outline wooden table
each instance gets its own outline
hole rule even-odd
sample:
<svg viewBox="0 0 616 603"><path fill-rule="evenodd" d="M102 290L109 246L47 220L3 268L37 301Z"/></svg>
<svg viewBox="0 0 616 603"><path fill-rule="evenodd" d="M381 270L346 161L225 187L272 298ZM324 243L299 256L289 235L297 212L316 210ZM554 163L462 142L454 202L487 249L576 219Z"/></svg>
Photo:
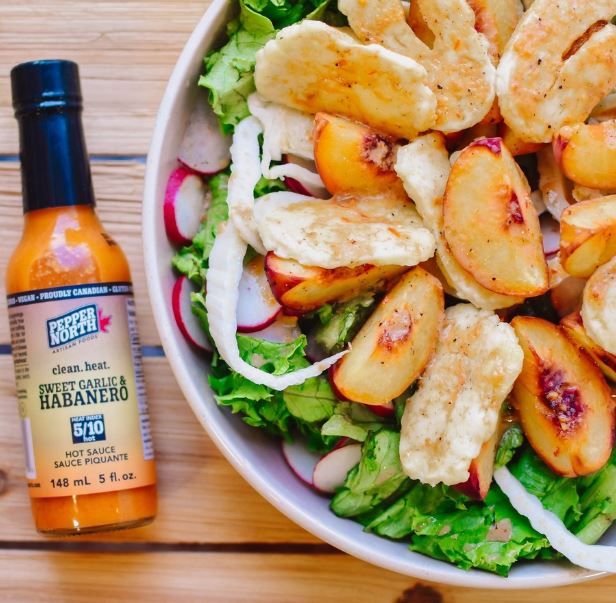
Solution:
<svg viewBox="0 0 616 603"><path fill-rule="evenodd" d="M0 601L26 603L33 601L82 602L189 601L298 602L339 603L346 600L362 603L477 603L499 601L613 602L616 597L616 577L573 587L546 591L502 593L417 584L414 580L381 570L336 551L289 521L257 494L235 473L205 434L182 397L160 347L146 293L140 239L140 217L144 163L157 108L169 74L186 39L207 6L208 0L0 0L0 261L2 275L8 255L18 240L22 220L16 127L10 106L8 72L15 63L37 58L70 58L80 63L85 97L85 124L100 213L105 224L130 257L136 289L150 403L159 468L160 514L153 525L139 530L75 539L41 538L33 529L25 487L7 323L3 303L0 323Z"/></svg>

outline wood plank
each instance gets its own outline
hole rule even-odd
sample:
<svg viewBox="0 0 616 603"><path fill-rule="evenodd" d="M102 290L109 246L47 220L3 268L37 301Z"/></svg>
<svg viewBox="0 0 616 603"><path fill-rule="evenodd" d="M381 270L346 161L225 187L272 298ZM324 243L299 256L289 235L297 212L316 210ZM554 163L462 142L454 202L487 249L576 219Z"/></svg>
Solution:
<svg viewBox="0 0 616 603"><path fill-rule="evenodd" d="M613 603L616 577L570 587L535 591L507 591L466 589L423 583L372 566L344 555L219 554L215 553L145 553L128 555L91 553L44 553L33 551L2 551L0 555L0 575L2 579L0 602L81 603L86 600L91 603L112 601L118 603L141 601L152 603L207 601L213 603L273 603L277 602L338 603L349 601L357 603L492 603L496 600L503 603L520 603L532 599L533 603L577 603L591 600L595 603ZM32 581L35 575L35 590Z"/></svg>
<svg viewBox="0 0 616 603"><path fill-rule="evenodd" d="M158 464L160 507L157 520L147 528L79 538L87 540L181 543L213 543L272 542L315 543L319 541L278 512L242 479L220 454L197 421L176 384L165 358L146 358L144 363ZM22 444L18 424L11 358L5 355L0 357L0 441L2 445L0 459L0 541L29 541L46 540L34 531L25 485Z"/></svg>
<svg viewBox="0 0 616 603"><path fill-rule="evenodd" d="M85 107L84 118L89 151L93 153L128 154L146 154L149 145L157 109L169 76L182 48L208 5L210 0L117 0L102 2L87 0L3 0L0 21L0 155L17 153L17 129L11 108L9 72L16 63L39 58L68 58L79 62L82 76Z"/></svg>
<svg viewBox="0 0 616 603"><path fill-rule="evenodd" d="M156 345L160 342L151 311L146 288L141 236L141 210L144 172L146 167L141 163L129 161L113 162L93 162L92 167L94 184L98 202L98 211L103 224L122 247L128 258L131 266L135 292L141 340L143 344ZM18 164L13 162L0 162L0 214L3 218L0 222L0 274L4 275L7 262L21 235L23 220L21 205L21 184ZM6 315L4 278L0 284L0 343L6 343L10 340Z"/></svg>

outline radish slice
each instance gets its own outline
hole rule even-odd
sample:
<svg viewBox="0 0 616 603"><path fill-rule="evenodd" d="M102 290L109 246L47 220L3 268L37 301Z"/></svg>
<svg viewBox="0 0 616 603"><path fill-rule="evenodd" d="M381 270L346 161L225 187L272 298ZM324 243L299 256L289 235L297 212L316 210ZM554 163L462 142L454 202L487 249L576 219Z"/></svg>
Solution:
<svg viewBox="0 0 616 603"><path fill-rule="evenodd" d="M616 573L616 547L601 545L590 545L583 543L570 532L556 515L544 508L539 499L529 493L523 486L509 471L506 467L500 467L494 474L494 480L509 499L515 510L528 519L535 530L546 536L552 547L563 555L573 563L588 570Z"/></svg>
<svg viewBox="0 0 616 603"><path fill-rule="evenodd" d="M172 290L172 308L175 319L179 329L188 342L194 346L206 352L212 352L212 348L205 332L202 328L197 318L192 311L191 293L194 291L194 287L186 276L180 276L176 281Z"/></svg>
<svg viewBox="0 0 616 603"><path fill-rule="evenodd" d="M178 155L178 159L192 170L205 175L212 175L224 169L229 165L230 157L229 149L231 137L223 135L215 115L206 100L200 97L190 119L182 141Z"/></svg>
<svg viewBox="0 0 616 603"><path fill-rule="evenodd" d="M349 471L358 464L361 458L361 444L351 444L333 450L321 458L314 468L312 482L319 491L329 494L334 493L337 489L343 485Z"/></svg>
<svg viewBox="0 0 616 603"><path fill-rule="evenodd" d="M280 314L273 323L264 329L260 331L252 333L251 336L255 338L276 343L290 343L294 341L302 334L297 324L297 317L288 317Z"/></svg>
<svg viewBox="0 0 616 603"><path fill-rule="evenodd" d="M228 184L228 198L229 214L232 221L244 240L254 248L260 255L265 255L266 251L257 230L253 214L254 208L254 189L262 174L260 162L260 150L258 137L263 131L259 121L254 117L250 116L243 120L236 126L231 147L231 155L232 159L231 174Z"/></svg>
<svg viewBox="0 0 616 603"><path fill-rule="evenodd" d="M263 256L258 256L244 267L239 286L239 299L237 307L237 315L238 331L244 333L251 333L265 329L275 321L282 308L273 295L265 273Z"/></svg>
<svg viewBox="0 0 616 603"><path fill-rule="evenodd" d="M316 198L327 199L330 195L317 172L316 165L314 161L307 160L295 155L288 154L284 157L288 172L284 178L286 186L292 191L304 195L311 196ZM294 173L291 169L294 165L307 171L309 174L317 176L319 181L315 187L313 180L303 177L303 173Z"/></svg>
<svg viewBox="0 0 616 603"><path fill-rule="evenodd" d="M210 324L210 333L221 356L231 368L256 384L264 385L280 391L294 385L299 385L308 379L320 375L348 352L344 351L305 368L282 375L273 375L260 370L241 359L236 338L237 326L236 314L239 295L239 285L243 271L243 260L248 246L241 238L234 224L230 220L216 238L210 255L207 276L207 286L206 307Z"/></svg>
<svg viewBox="0 0 616 603"><path fill-rule="evenodd" d="M551 257L558 253L560 249L560 224L551 215L547 214L540 217L540 223L543 236L543 246L546 257Z"/></svg>
<svg viewBox="0 0 616 603"><path fill-rule="evenodd" d="M164 222L167 235L172 243L178 245L189 245L199 229L203 212L207 207L206 200L207 189L201 177L183 166L172 172L167 184L163 209L164 213Z"/></svg>
<svg viewBox="0 0 616 603"><path fill-rule="evenodd" d="M315 468L320 459L319 455L311 452L306 448L303 442L299 441L290 442L282 441L282 453L285 460L294 474L304 483L310 487L314 487L312 479Z"/></svg>

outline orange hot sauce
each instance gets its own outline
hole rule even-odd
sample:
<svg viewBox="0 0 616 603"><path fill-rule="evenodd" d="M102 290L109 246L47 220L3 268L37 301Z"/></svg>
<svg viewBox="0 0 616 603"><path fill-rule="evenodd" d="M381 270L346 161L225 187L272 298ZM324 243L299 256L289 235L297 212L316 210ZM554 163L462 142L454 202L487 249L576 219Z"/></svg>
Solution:
<svg viewBox="0 0 616 603"><path fill-rule="evenodd" d="M67 535L140 526L153 521L157 508L155 470L132 297L130 270L121 248L106 234L94 210L94 199L81 122L81 100L77 65L67 61L38 61L17 66L12 72L13 98L20 129L25 221L23 235L10 260L6 280L18 399L26 458L26 472L36 528L42 533Z"/></svg>

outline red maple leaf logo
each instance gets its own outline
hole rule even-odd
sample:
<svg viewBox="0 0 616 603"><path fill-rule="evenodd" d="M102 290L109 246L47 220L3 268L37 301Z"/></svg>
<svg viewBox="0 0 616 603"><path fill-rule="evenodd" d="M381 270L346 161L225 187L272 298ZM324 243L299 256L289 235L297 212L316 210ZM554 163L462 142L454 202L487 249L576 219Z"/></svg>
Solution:
<svg viewBox="0 0 616 603"><path fill-rule="evenodd" d="M108 332L108 328L111 324L111 315L107 316L103 316L103 312L101 308L98 308L98 315L99 321L100 331L106 333Z"/></svg>

